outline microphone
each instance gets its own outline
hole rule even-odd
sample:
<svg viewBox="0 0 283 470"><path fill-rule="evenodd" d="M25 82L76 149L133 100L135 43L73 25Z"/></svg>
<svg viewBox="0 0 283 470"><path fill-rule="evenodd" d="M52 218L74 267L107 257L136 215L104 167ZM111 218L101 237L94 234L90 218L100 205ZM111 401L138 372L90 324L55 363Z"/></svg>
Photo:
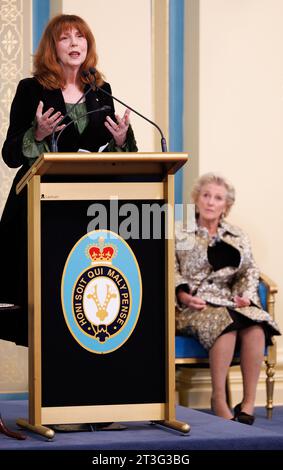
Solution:
<svg viewBox="0 0 283 470"><path fill-rule="evenodd" d="M86 116L90 114L103 111L107 111L111 110L111 107L108 105L104 105L103 107L93 110L89 111L86 113L80 116L74 120L71 120L59 133L55 141L54 140L55 144L56 152L58 148L58 142L61 135L64 130L65 132L65 129L76 121L77 121ZM67 114L66 115L67 117Z"/></svg>
<svg viewBox="0 0 283 470"><path fill-rule="evenodd" d="M167 152L167 145L166 140L162 131L158 125L154 122L148 118L146 117L136 110L119 99L114 96L113 95L97 85L96 83L96 79L95 75L97 70L93 67L89 67L88 71L82 71L83 75L87 78L90 73L93 77L93 81L90 84L91 88L95 88L113 99L132 111L133 112L151 124L156 128L157 128L161 136L161 146L162 152Z"/></svg>
<svg viewBox="0 0 283 470"><path fill-rule="evenodd" d="M58 136L56 140L55 137L56 130L64 120L67 116L69 116L73 109L87 96L90 91L92 91L92 85L96 84L95 83L95 78L93 81L93 84L90 83L90 88L84 93L81 96L73 105L69 110L61 119L56 125L53 130L52 132L51 139L51 148L52 152L58 152L58 145L57 147L58 140ZM59 135L60 135L63 129L62 129Z"/></svg>

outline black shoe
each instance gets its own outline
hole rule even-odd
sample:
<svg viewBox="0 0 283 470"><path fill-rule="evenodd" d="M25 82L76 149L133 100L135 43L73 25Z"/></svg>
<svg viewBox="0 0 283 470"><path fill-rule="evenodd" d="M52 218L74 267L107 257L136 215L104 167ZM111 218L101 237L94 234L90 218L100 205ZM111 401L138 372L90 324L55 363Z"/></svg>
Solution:
<svg viewBox="0 0 283 470"><path fill-rule="evenodd" d="M241 412L241 407L242 403L237 404L234 408L234 417L236 420L238 416Z"/></svg>
<svg viewBox="0 0 283 470"><path fill-rule="evenodd" d="M242 403L240 403L236 405L234 409L234 420L239 422L243 424L252 425L254 425L253 424L255 420L255 416L253 415L248 414L242 411L241 406L242 408Z"/></svg>

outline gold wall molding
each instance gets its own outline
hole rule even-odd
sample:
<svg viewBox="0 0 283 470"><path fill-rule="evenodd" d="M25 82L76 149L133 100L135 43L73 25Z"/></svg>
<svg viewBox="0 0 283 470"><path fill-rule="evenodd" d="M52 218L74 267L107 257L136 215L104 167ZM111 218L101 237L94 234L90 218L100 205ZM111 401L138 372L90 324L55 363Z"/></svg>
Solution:
<svg viewBox="0 0 283 470"><path fill-rule="evenodd" d="M31 0L0 0L0 78L0 143L2 148L5 138L9 122L10 106L16 90L17 85L20 79L26 76L30 75L31 65ZM8 168L1 159L0 170L0 214L2 213L15 171Z"/></svg>
<svg viewBox="0 0 283 470"><path fill-rule="evenodd" d="M154 119L159 125L167 139L167 145L169 151L169 0L152 0L152 61L153 79ZM160 148L160 136L156 131L155 136L155 148Z"/></svg>
<svg viewBox="0 0 283 470"><path fill-rule="evenodd" d="M51 18L63 12L63 4L62 6L63 0L50 0L50 18Z"/></svg>

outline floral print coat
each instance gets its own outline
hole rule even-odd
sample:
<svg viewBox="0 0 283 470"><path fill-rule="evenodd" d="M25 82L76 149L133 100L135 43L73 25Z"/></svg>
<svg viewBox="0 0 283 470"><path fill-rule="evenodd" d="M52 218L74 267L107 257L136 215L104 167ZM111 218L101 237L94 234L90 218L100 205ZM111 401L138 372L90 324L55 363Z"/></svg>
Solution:
<svg viewBox="0 0 283 470"><path fill-rule="evenodd" d="M259 272L253 257L248 237L238 228L225 221L219 223L217 237L210 238L207 228L199 227L187 228L177 222L176 227L175 288L183 284L188 284L191 295L196 295L208 303L203 310L196 310L179 304L176 300L176 327L178 332L196 336L200 342L206 349L210 349L221 334L233 321L229 314L228 307L254 321L266 322L272 335L280 333L279 329L268 313L262 310L258 294ZM214 271L208 259L207 249L214 244L216 240L221 240L238 250L240 254L240 262L238 267L227 266ZM233 300L235 295L247 297L251 302L251 306L238 308Z"/></svg>

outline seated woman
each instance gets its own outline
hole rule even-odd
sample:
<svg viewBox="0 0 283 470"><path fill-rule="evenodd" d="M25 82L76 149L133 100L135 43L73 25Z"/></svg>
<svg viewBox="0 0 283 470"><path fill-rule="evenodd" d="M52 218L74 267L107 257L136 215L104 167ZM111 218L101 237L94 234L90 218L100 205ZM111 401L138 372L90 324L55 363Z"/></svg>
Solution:
<svg viewBox="0 0 283 470"><path fill-rule="evenodd" d="M176 226L176 275L177 317L176 315L177 330L179 334L195 336L209 352L209 358L212 383L212 407L216 415L228 419L232 419L248 424L253 424L254 420L253 416L257 385L265 346L271 344L271 336L280 334L278 327L267 312L262 311L258 295L259 271L255 264L248 238L239 228L229 224L225 219L235 200L235 189L222 177L211 172L200 177L193 187L192 197L196 210L196 227L184 227L180 224ZM225 386L228 370L234 354L236 343L240 350L240 362L243 379L243 400L234 410L234 417L226 402Z"/></svg>

